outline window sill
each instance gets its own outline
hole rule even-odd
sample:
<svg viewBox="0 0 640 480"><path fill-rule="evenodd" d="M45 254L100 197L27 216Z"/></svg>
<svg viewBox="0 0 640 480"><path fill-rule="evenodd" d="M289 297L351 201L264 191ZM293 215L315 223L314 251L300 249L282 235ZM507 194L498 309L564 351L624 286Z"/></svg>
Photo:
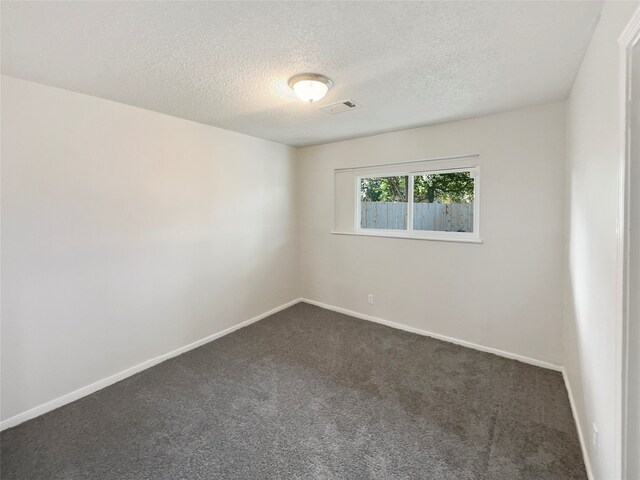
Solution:
<svg viewBox="0 0 640 480"><path fill-rule="evenodd" d="M387 232L366 232L356 231L352 232L332 231L331 234L336 235L358 236L375 237L418 240L435 241L463 243L468 243L481 244L484 242L480 238L466 237L458 238L446 236L422 235L416 235Z"/></svg>

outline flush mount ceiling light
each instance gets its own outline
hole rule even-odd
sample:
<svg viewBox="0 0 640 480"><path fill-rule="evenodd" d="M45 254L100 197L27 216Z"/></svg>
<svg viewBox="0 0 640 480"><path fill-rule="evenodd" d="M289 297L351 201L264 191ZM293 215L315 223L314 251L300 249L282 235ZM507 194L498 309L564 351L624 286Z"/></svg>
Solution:
<svg viewBox="0 0 640 480"><path fill-rule="evenodd" d="M289 85L300 99L310 103L322 99L326 94L333 84L332 80L325 76L320 74L310 73L306 73L292 76L288 82Z"/></svg>

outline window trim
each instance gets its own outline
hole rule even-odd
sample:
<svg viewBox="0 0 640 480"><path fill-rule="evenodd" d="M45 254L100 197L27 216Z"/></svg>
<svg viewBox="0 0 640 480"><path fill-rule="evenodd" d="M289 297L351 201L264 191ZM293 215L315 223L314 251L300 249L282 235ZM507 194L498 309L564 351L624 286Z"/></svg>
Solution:
<svg viewBox="0 0 640 480"><path fill-rule="evenodd" d="M474 243L481 243L479 227L480 221L480 170L479 165L463 167L405 170L398 173L391 172L356 175L355 202L356 200L354 232L334 232L354 235L373 236L395 238L403 238ZM413 216L414 196L413 192L414 176L419 175L427 175L449 173L466 172L470 172L474 180L473 232L448 232L429 230L414 230L413 225ZM361 227L361 180L367 178L395 177L396 176L408 176L407 226L407 230L389 229L369 229Z"/></svg>

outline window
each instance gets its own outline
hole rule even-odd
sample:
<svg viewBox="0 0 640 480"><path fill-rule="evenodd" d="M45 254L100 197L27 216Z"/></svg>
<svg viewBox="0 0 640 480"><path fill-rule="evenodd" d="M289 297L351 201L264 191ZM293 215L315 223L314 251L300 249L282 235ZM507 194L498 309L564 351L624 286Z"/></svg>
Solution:
<svg viewBox="0 0 640 480"><path fill-rule="evenodd" d="M413 230L432 231L457 232L462 233L473 232L473 224L475 184L472 172L468 171L424 173L413 176Z"/></svg>
<svg viewBox="0 0 640 480"><path fill-rule="evenodd" d="M479 241L478 228L478 207L477 203L479 182L477 166L460 168L415 171L392 174L357 175L357 196L355 233L373 235L467 241Z"/></svg>
<svg viewBox="0 0 640 480"><path fill-rule="evenodd" d="M375 177L361 178L360 183L361 204L360 217L360 227L364 229L374 229L407 230L407 224L409 176L386 176L384 177Z"/></svg>

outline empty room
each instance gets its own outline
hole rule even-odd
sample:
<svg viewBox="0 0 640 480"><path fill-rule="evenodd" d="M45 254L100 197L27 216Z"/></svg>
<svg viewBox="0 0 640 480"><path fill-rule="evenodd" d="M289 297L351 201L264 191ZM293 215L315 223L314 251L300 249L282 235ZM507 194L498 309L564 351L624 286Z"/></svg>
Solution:
<svg viewBox="0 0 640 480"><path fill-rule="evenodd" d="M640 1L1 1L0 164L1 168L0 477L5 480L421 479L435 480L640 480Z"/></svg>

